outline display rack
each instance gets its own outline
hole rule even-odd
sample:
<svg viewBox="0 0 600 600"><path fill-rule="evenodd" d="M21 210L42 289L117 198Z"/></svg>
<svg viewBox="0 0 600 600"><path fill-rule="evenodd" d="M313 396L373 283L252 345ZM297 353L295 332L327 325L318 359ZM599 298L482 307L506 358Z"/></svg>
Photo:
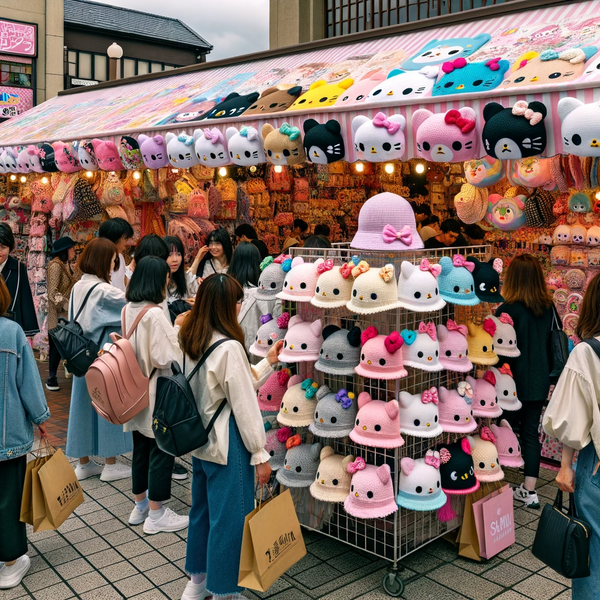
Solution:
<svg viewBox="0 0 600 600"><path fill-rule="evenodd" d="M303 527L316 531L363 551L391 562L381 584L389 595L396 597L402 595L404 584L399 574L401 560L413 552L460 526L462 520L464 496L451 496L452 507L457 517L445 523L438 520L437 511L421 512L402 508L386 518L365 520L348 515L342 503L333 504L317 501L304 489L292 491L299 519ZM437 325L454 318L463 323L469 320L480 322L484 314L489 314L489 306L461 307L449 304L439 311L418 313L401 308L369 315L357 315L345 309L320 309L308 303L286 302L284 310L310 321L321 319L324 326L334 324L344 328L359 326L362 330L373 324L381 334L417 328L421 321L432 321ZM334 391L344 387L357 395L364 390L377 400L397 400L400 390L415 394L433 386L455 387L457 383L465 378L466 374L444 371L431 373L407 367L408 376L400 380L383 381L354 376L329 375L312 369L314 363L297 363L298 373L303 376L310 376L320 385L324 384ZM436 264L442 256L458 254L475 256L480 262L491 259L491 246L401 252L361 251L339 246L329 249L313 249L291 248L292 257L301 256L308 262L319 258L330 259L340 265L357 255L375 269L393 263L397 279L403 260L419 265L423 257ZM315 436L305 428L299 428L304 442L320 441L324 445L331 445L337 454L360 456L369 464L378 466L387 463L391 469L395 495L398 491L400 459L404 457L422 458L430 448L448 440L452 442L463 436L446 433L436 438L419 438L402 434L406 443L399 449L374 448L354 443L350 438L330 439Z"/></svg>

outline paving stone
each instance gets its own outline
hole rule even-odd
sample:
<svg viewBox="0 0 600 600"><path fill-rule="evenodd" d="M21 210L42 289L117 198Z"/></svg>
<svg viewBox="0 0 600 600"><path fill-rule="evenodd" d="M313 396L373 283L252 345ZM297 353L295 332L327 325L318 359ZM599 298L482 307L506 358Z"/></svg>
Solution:
<svg viewBox="0 0 600 600"><path fill-rule="evenodd" d="M141 574L140 574L115 582L114 586L127 598L133 597L154 587L150 581Z"/></svg>
<svg viewBox="0 0 600 600"><path fill-rule="evenodd" d="M104 535L125 529L125 527L122 522L118 519L113 517L113 518L107 520L94 525L93 530L99 535L104 536Z"/></svg>
<svg viewBox="0 0 600 600"><path fill-rule="evenodd" d="M174 565L170 564L166 564L144 572L145 576L156 586L160 586L166 583L179 579L186 575Z"/></svg>
<svg viewBox="0 0 600 600"><path fill-rule="evenodd" d="M266 592L251 591L255 598L268 598L292 587L292 584L288 581L282 578L278 578L274 583Z"/></svg>
<svg viewBox="0 0 600 600"><path fill-rule="evenodd" d="M415 552L406 557L401 560L400 565L403 567L408 568L418 573L425 573L442 565L443 561L429 554L422 551Z"/></svg>
<svg viewBox="0 0 600 600"><path fill-rule="evenodd" d="M135 599L138 600L163 600L167 597L158 589L153 589L138 595L132 597Z"/></svg>
<svg viewBox="0 0 600 600"><path fill-rule="evenodd" d="M145 538L149 544L155 548L161 548L175 543L181 540L175 533L160 533L149 536Z"/></svg>
<svg viewBox="0 0 600 600"><path fill-rule="evenodd" d="M36 600L65 600L74 596L73 591L63 582L50 586L36 592L35 591L35 596Z"/></svg>
<svg viewBox="0 0 600 600"><path fill-rule="evenodd" d="M312 597L296 589L291 588L269 597L269 600L310 600Z"/></svg>
<svg viewBox="0 0 600 600"><path fill-rule="evenodd" d="M156 567L167 563L167 559L157 552L151 552L144 554L131 558L130 561L134 566L142 572L146 572L146 571Z"/></svg>
<svg viewBox="0 0 600 600"><path fill-rule="evenodd" d="M27 590L32 593L52 585L61 582L58 576L52 569L46 569L27 576L22 580L22 582Z"/></svg>
<svg viewBox="0 0 600 600"><path fill-rule="evenodd" d="M101 505L92 499L86 498L86 501L75 509L75 514L79 516L87 515L91 513L102 509Z"/></svg>
<svg viewBox="0 0 600 600"><path fill-rule="evenodd" d="M79 597L83 600L122 600L123 597L122 594L113 587L109 585L107 585L92 591L83 594Z"/></svg>
<svg viewBox="0 0 600 600"><path fill-rule="evenodd" d="M457 549L447 541L442 539L439 539L425 546L423 550L439 559L449 562L455 560L457 556Z"/></svg>
<svg viewBox="0 0 600 600"><path fill-rule="evenodd" d="M568 589L563 592L557 596L556 596L554 600L572 600L572 594L571 589Z"/></svg>
<svg viewBox="0 0 600 600"><path fill-rule="evenodd" d="M71 544L75 544L92 538L97 536L96 532L91 528L84 524L84 526L76 530L65 533L64 536Z"/></svg>
<svg viewBox="0 0 600 600"><path fill-rule="evenodd" d="M401 597L412 600L447 600L464 599L462 595L437 583L426 577L423 577L406 584L404 591Z"/></svg>
<svg viewBox="0 0 600 600"><path fill-rule="evenodd" d="M123 528L123 529L109 533L103 536L103 537L111 546L115 547L125 543L140 539L138 533L131 528Z"/></svg>
<svg viewBox="0 0 600 600"><path fill-rule="evenodd" d="M539 572L539 574L545 577L563 585L570 588L572 584L572 581L562 576L555 571L549 567L546 567Z"/></svg>
<svg viewBox="0 0 600 600"><path fill-rule="evenodd" d="M532 510L522 508L514 510L514 522L520 525L524 525L533 521L538 522L540 514L539 511L535 512Z"/></svg>
<svg viewBox="0 0 600 600"><path fill-rule="evenodd" d="M348 600L355 598L379 587L381 583L383 576L388 569L382 568L366 576L362 576L353 582L322 596L320 600Z"/></svg>
<svg viewBox="0 0 600 600"><path fill-rule="evenodd" d="M86 496L90 496L93 500L99 500L112 495L115 494L115 490L113 486L109 485L104 486L89 490L86 490ZM99 503L102 504L102 502Z"/></svg>
<svg viewBox="0 0 600 600"><path fill-rule="evenodd" d="M101 509L94 512L83 515L81 517L84 522L91 526L107 520L113 518L113 516L110 512L105 509Z"/></svg>
<svg viewBox="0 0 600 600"><path fill-rule="evenodd" d="M59 528L59 532L63 534L76 530L80 528L85 527L85 523L75 515L71 515Z"/></svg>
<svg viewBox="0 0 600 600"><path fill-rule="evenodd" d="M141 539L137 539L137 540L123 544L118 547L118 551L126 558L131 558L138 555L143 554L152 550L152 547L148 545L145 541Z"/></svg>
<svg viewBox="0 0 600 600"><path fill-rule="evenodd" d="M109 545L102 539L97 537L75 544L75 548L84 556L88 556L97 552L108 549Z"/></svg>
<svg viewBox="0 0 600 600"><path fill-rule="evenodd" d="M99 500L99 504L104 508L109 509L114 506L119 505L129 500L129 502L132 509L134 505L134 501L130 498L120 492L116 492Z"/></svg>
<svg viewBox="0 0 600 600"><path fill-rule="evenodd" d="M176 581L161 586L161 591L165 594L172 600L180 600L182 594L189 579L186 577Z"/></svg>
<svg viewBox="0 0 600 600"><path fill-rule="evenodd" d="M48 568L49 566L48 564L41 555L37 555L30 558L30 566L28 574L32 574Z"/></svg>
<svg viewBox="0 0 600 600"><path fill-rule="evenodd" d="M185 557L186 553L187 545L184 541L180 541L162 548L161 547L160 551L166 558L172 561Z"/></svg>
<svg viewBox="0 0 600 600"><path fill-rule="evenodd" d="M307 554L294 565L286 572L289 576L293 577L298 574L319 564L322 564L322 561L314 555L308 552Z"/></svg>
<svg viewBox="0 0 600 600"><path fill-rule="evenodd" d="M39 540L32 540L33 545L34 545L40 554L45 554L57 549L62 548L68 545L68 541L61 536L55 535L55 536Z"/></svg>
<svg viewBox="0 0 600 600"><path fill-rule="evenodd" d="M109 549L93 554L87 557L87 560L97 569L122 561L123 557L113 549Z"/></svg>
<svg viewBox="0 0 600 600"><path fill-rule="evenodd" d="M474 574L464 570L452 564L447 564L434 571L430 572L427 577L457 592L461 593L466 597L475 600L485 600L502 591L501 587Z"/></svg>
<svg viewBox="0 0 600 600"><path fill-rule="evenodd" d="M520 566L534 572L538 572L545 568L544 563L535 558L529 549L526 549L521 552L509 558L509 562Z"/></svg>
<svg viewBox="0 0 600 600"><path fill-rule="evenodd" d="M105 567L100 570L102 574L109 582L113 583L119 580L139 574L139 571L134 566L122 560L121 562Z"/></svg>
<svg viewBox="0 0 600 600"><path fill-rule="evenodd" d="M500 559L505 560L518 553L522 551L524 547L516 543L515 543L497 555Z"/></svg>
<svg viewBox="0 0 600 600"><path fill-rule="evenodd" d="M98 572L89 572L69 580L69 585L74 589L77 594L81 594L102 587L108 583L106 579Z"/></svg>
<svg viewBox="0 0 600 600"><path fill-rule="evenodd" d="M307 550L322 560L326 560L343 553L347 551L348 547L337 540L330 538L323 538L310 545Z"/></svg>
<svg viewBox="0 0 600 600"><path fill-rule="evenodd" d="M512 590L510 590L499 595L495 597L494 600L529 600L528 597L521 594Z"/></svg>
<svg viewBox="0 0 600 600"><path fill-rule="evenodd" d="M327 563L342 573L347 573L359 567L372 563L376 558L375 556L355 551L350 551L328 560Z"/></svg>
<svg viewBox="0 0 600 600"><path fill-rule="evenodd" d="M497 557L493 557L489 560L483 559L480 562L471 560L463 557L459 557L451 563L456 566L464 569L470 572L470 573L481 574L500 564L501 560Z"/></svg>
<svg viewBox="0 0 600 600"><path fill-rule="evenodd" d="M1 595L2 600L15 600L23 597L30 598L30 596L23 586L22 584L13 588L1 591L2 597Z"/></svg>
<svg viewBox="0 0 600 600"><path fill-rule="evenodd" d="M55 566L80 558L80 555L74 547L70 546L67 546L50 552L44 553L44 557L50 565Z"/></svg>
<svg viewBox="0 0 600 600"><path fill-rule="evenodd" d="M81 558L69 562L58 566L56 570L63 579L68 580L72 578L77 577L86 573L93 571L94 567L86 560Z"/></svg>
<svg viewBox="0 0 600 600"><path fill-rule="evenodd" d="M528 547L532 546L535 536L535 531L532 530L526 527L520 527L515 530L515 541L521 545Z"/></svg>
<svg viewBox="0 0 600 600"><path fill-rule="evenodd" d="M299 582L307 588L311 590L318 587L324 583L335 579L341 575L341 572L327 564L320 564L297 574L294 579Z"/></svg>
<svg viewBox="0 0 600 600"><path fill-rule="evenodd" d="M505 587L510 587L531 575L529 571L511 563L505 562L498 566L494 567L483 574L483 577Z"/></svg>
<svg viewBox="0 0 600 600"><path fill-rule="evenodd" d="M533 575L516 585L515 585L513 589L535 600L549 600L565 590L564 586L558 583L537 575Z"/></svg>

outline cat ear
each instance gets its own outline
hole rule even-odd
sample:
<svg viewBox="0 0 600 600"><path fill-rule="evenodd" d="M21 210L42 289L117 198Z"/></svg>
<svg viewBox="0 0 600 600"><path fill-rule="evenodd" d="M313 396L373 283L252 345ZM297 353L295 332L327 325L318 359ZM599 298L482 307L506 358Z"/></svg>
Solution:
<svg viewBox="0 0 600 600"><path fill-rule="evenodd" d="M299 265L304 264L304 260L302 257L296 256L298 257L293 258L292 263L292 268L293 268Z"/></svg>
<svg viewBox="0 0 600 600"><path fill-rule="evenodd" d="M340 327L336 325L327 325L322 331L322 335L324 339L325 340L335 332L340 330Z"/></svg>
<svg viewBox="0 0 600 600"><path fill-rule="evenodd" d="M500 422L500 427L505 428L507 428L513 431L511 426L509 422L505 419L502 419Z"/></svg>
<svg viewBox="0 0 600 600"><path fill-rule="evenodd" d="M411 263L407 261L403 261L400 268L401 272L401 276L405 278L409 278L412 274L414 271L416 267Z"/></svg>
<svg viewBox="0 0 600 600"><path fill-rule="evenodd" d="M288 325L288 329L289 329L299 324L304 322L301 316L299 315L295 315L290 318Z"/></svg>
<svg viewBox="0 0 600 600"><path fill-rule="evenodd" d="M263 140L273 131L274 131L274 127L270 124L269 123L265 123L261 129L261 133ZM168 133L167 136L169 135Z"/></svg>
<svg viewBox="0 0 600 600"><path fill-rule="evenodd" d="M440 324L438 325L437 326L437 334L440 341L445 341L448 335L448 331L446 327L444 325Z"/></svg>
<svg viewBox="0 0 600 600"><path fill-rule="evenodd" d="M232 137L238 133L238 130L234 127L228 127L226 131L226 136L228 143Z"/></svg>
<svg viewBox="0 0 600 600"><path fill-rule="evenodd" d="M310 454L313 461L318 461L320 454L322 446L321 443L316 443L311 446Z"/></svg>
<svg viewBox="0 0 600 600"><path fill-rule="evenodd" d="M385 485L390 481L391 477L391 473L389 465L385 464L379 467L378 467L376 471L379 478L381 482Z"/></svg>
<svg viewBox="0 0 600 600"><path fill-rule="evenodd" d="M448 389L443 386L440 386L438 390L439 392L439 398L440 402L444 402L448 399L449 393Z"/></svg>
<svg viewBox="0 0 600 600"><path fill-rule="evenodd" d="M355 347L359 347L361 344L361 331L359 327L355 326L349 331L347 336L348 342L351 346Z"/></svg>
<svg viewBox="0 0 600 600"><path fill-rule="evenodd" d="M303 382L303 378L299 375L294 375L288 380L287 386L288 390L292 386L300 384Z"/></svg>
<svg viewBox="0 0 600 600"><path fill-rule="evenodd" d="M399 405L397 401L396 400L392 400L392 401L386 403L385 409L388 415L391 420L395 420L398 416L399 412Z"/></svg>
<svg viewBox="0 0 600 600"><path fill-rule="evenodd" d="M404 409L408 408L412 403L413 401L413 395L407 392L400 392L399 397L399 405Z"/></svg>
<svg viewBox="0 0 600 600"><path fill-rule="evenodd" d="M415 466L415 462L412 458L408 457L405 457L401 459L401 469L403 474L407 476L409 476L412 472Z"/></svg>
<svg viewBox="0 0 600 600"><path fill-rule="evenodd" d="M320 124L314 119L308 119L303 122L303 129L305 134L309 131L315 127L316 127Z"/></svg>
<svg viewBox="0 0 600 600"><path fill-rule="evenodd" d="M343 458L342 465L345 473L348 465L349 464L355 460L355 457L352 455L350 455Z"/></svg>
<svg viewBox="0 0 600 600"><path fill-rule="evenodd" d="M367 404L373 401L372 400L371 395L366 392L363 392L359 394L358 399L358 405L359 409L360 409Z"/></svg>
<svg viewBox="0 0 600 600"><path fill-rule="evenodd" d="M475 444L474 438L471 436L467 436L461 439L461 445L462 449L466 454L471 455L472 449L474 448Z"/></svg>
<svg viewBox="0 0 600 600"><path fill-rule="evenodd" d="M310 330L315 337L317 337L321 335L322 327L322 320L318 320L310 324Z"/></svg>
<svg viewBox="0 0 600 600"><path fill-rule="evenodd" d="M331 393L331 391L329 387L325 385L322 385L317 391L316 396L317 400L320 400L327 395Z"/></svg>
<svg viewBox="0 0 600 600"><path fill-rule="evenodd" d="M496 102L490 102L485 105L483 111L483 116L485 121L488 121L497 114L503 111L506 108L500 104ZM413 117L414 119L414 114Z"/></svg>
<svg viewBox="0 0 600 600"><path fill-rule="evenodd" d="M335 453L334 449L330 446L326 446L321 450L320 455L320 460L322 460L326 458L335 454Z"/></svg>

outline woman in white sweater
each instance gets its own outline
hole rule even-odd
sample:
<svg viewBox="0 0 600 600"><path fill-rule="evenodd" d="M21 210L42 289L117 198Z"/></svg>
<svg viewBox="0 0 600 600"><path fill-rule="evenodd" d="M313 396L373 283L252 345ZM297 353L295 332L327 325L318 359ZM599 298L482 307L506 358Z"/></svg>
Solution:
<svg viewBox="0 0 600 600"><path fill-rule="evenodd" d="M206 278L200 287L193 309L181 326L180 341L185 357L185 373L190 373L202 356L212 350L202 367L190 382L204 423L208 423L225 399L225 404L209 436L209 442L193 453L192 501L185 568L192 577L182 596L182 600L200 600L212 594L232 600L242 598L238 584L239 560L245 516L254 509L254 470L261 484L266 484L270 476L269 456L264 449L266 438L262 419L254 392L270 375L282 347L281 341L273 346L266 358L254 367L250 366L244 346L244 336L237 319L244 297L243 289L235 279L226 274L216 274Z"/></svg>
<svg viewBox="0 0 600 600"><path fill-rule="evenodd" d="M147 534L178 531L187 527L188 517L178 515L162 504L170 498L172 470L175 458L163 452L156 444L152 427L152 418L155 402L157 378L161 375L169 375L172 362L181 362L182 356L177 337L177 332L165 315L162 305L165 301L169 276L169 268L163 258L148 256L138 262L127 289L128 304L124 308L123 321L128 333L135 327L129 338L142 372L150 378L149 405L124 425L124 431L131 431L133 436L132 487L135 498L135 505L129 519L131 525L143 524L143 531Z"/></svg>

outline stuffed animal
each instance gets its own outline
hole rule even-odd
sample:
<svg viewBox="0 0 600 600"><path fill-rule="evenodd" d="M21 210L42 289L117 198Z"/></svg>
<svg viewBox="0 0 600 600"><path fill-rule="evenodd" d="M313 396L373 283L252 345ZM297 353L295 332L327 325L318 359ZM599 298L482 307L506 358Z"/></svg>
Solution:
<svg viewBox="0 0 600 600"><path fill-rule="evenodd" d="M434 85L439 72L439 67L435 66L426 66L417 71L404 71L397 69L392 70L385 80L371 90L365 100L366 103L385 102L396 103L400 100L430 97Z"/></svg>
<svg viewBox="0 0 600 600"><path fill-rule="evenodd" d="M458 162L472 159L477 157L479 153L479 134L477 129L474 110L468 106L459 110L453 109L444 113L435 114L426 109L419 109L413 113L412 122L416 140L418 154L429 161L438 162Z"/></svg>
<svg viewBox="0 0 600 600"><path fill-rule="evenodd" d="M571 238L572 244L577 245L582 245L586 242L587 231L585 227L580 224L575 224L571 229Z"/></svg>
<svg viewBox="0 0 600 600"><path fill-rule="evenodd" d="M477 50L491 39L491 35L484 32L473 37L456 38L452 38L441 40L434 39L430 41L417 53L404 62L401 66L402 69L409 70L418 70L427 65L439 65L447 61L461 57L466 58L474 54Z"/></svg>
<svg viewBox="0 0 600 600"><path fill-rule="evenodd" d="M370 92L385 79L385 73L380 70L367 72L360 80L356 82L344 92L336 102L336 106L345 106L357 104L365 102Z"/></svg>
<svg viewBox="0 0 600 600"><path fill-rule="evenodd" d="M549 158L546 159L533 156L516 160L511 163L510 178L515 185L520 185L525 187L534 188L540 187L551 191L557 188L552 169L553 160Z"/></svg>
<svg viewBox="0 0 600 600"><path fill-rule="evenodd" d="M373 120L361 115L355 117L352 121L352 128L355 149L367 162L384 162L392 160L400 160L405 152L405 131L406 119L401 115L393 115L389 117L380 112L375 115Z"/></svg>
<svg viewBox="0 0 600 600"><path fill-rule="evenodd" d="M492 186L503 178L505 173L505 165L502 161L488 156L478 159L474 159L464 163L465 177L468 183L476 187L480 188Z"/></svg>
<svg viewBox="0 0 600 600"><path fill-rule="evenodd" d="M97 160L99 168L104 171L115 171L124 170L124 167L120 159L116 144L110 140L104 141L97 138L93 138L92 143Z"/></svg>
<svg viewBox="0 0 600 600"><path fill-rule="evenodd" d="M17 159L17 168L20 173L28 174L32 171L29 161L30 156L27 148L24 148L18 152Z"/></svg>
<svg viewBox="0 0 600 600"><path fill-rule="evenodd" d="M55 161L55 156L54 149L52 145L48 143L43 143L38 145L39 151L40 162L43 172L51 173L59 171Z"/></svg>
<svg viewBox="0 0 600 600"><path fill-rule="evenodd" d="M169 165L169 160L165 145L165 141L162 135L156 135L151 137L141 134L138 138L143 161L146 167L153 169L158 169Z"/></svg>
<svg viewBox="0 0 600 600"><path fill-rule="evenodd" d="M96 158L93 145L91 141L74 142L74 148L77 150L79 162L83 170L95 172L99 169L98 162Z"/></svg>
<svg viewBox="0 0 600 600"><path fill-rule="evenodd" d="M511 108L505 108L500 104L493 102L486 104L483 111L485 123L482 134L484 151L491 156L502 160L517 159L537 155L544 152L547 142L546 130L544 120L547 114L547 107L541 102L535 101L528 103L524 101L519 101Z"/></svg>
<svg viewBox="0 0 600 600"><path fill-rule="evenodd" d="M319 124L315 119L308 119L303 122L304 135L304 150L309 161L315 164L328 164L345 159L345 147L344 140L341 134L341 127L338 121L333 119L329 120L324 124Z"/></svg>
<svg viewBox="0 0 600 600"><path fill-rule="evenodd" d="M600 226L591 226L587 231L586 236L586 240L585 245L589 247L596 247L600 245Z"/></svg>
<svg viewBox="0 0 600 600"><path fill-rule="evenodd" d="M121 136L119 141L118 150L121 161L127 170L134 170L143 168L143 161L138 141L134 138L130 136Z"/></svg>
<svg viewBox="0 0 600 600"><path fill-rule="evenodd" d="M592 211L592 206L590 198L586 193L582 192L575 192L570 195L568 201L568 207L570 211L577 213L586 213Z"/></svg>
<svg viewBox="0 0 600 600"><path fill-rule="evenodd" d="M296 127L292 127L287 123L283 123L279 129L275 129L272 125L265 123L262 128L261 132L267 161L272 164L280 166L301 164L307 161L302 142L301 131Z"/></svg>
<svg viewBox="0 0 600 600"><path fill-rule="evenodd" d="M227 142L221 131L217 128L206 128L205 130L194 130L195 150L199 163L212 168L230 164L230 159L228 151Z"/></svg>
<svg viewBox="0 0 600 600"><path fill-rule="evenodd" d="M564 152L577 156L600 157L600 107L597 102L586 104L575 98L565 97L558 102L558 113L561 120L561 133Z"/></svg>
<svg viewBox="0 0 600 600"><path fill-rule="evenodd" d="M571 226L563 224L556 227L553 232L552 241L554 245L564 245L572 243Z"/></svg>
<svg viewBox="0 0 600 600"><path fill-rule="evenodd" d="M516 193L516 188L510 188L506 193L504 197L498 194L490 194L488 200L489 200L487 217L488 221L504 232L518 229L524 226L526 222L526 216L524 210L527 197Z"/></svg>
<svg viewBox="0 0 600 600"><path fill-rule="evenodd" d="M167 154L170 164L174 167L184 169L189 168L200 163L195 150L193 137L183 132L178 135L170 132L166 134Z"/></svg>
<svg viewBox="0 0 600 600"><path fill-rule="evenodd" d="M302 92L302 87L285 84L281 84L274 87L270 87L263 91L259 98L246 110L244 114L249 115L258 115L284 111L288 109L299 96Z"/></svg>
<svg viewBox="0 0 600 600"><path fill-rule="evenodd" d="M55 162L57 167L61 172L68 173L73 173L81 170L79 162L73 151L71 144L60 142L55 142L53 145L55 156ZM15 162L15 170L16 168L16 160Z"/></svg>
<svg viewBox="0 0 600 600"><path fill-rule="evenodd" d="M432 89L432 97L467 93L488 92L496 88L502 83L504 75L511 65L508 61L497 58L482 62L473 62L469 63L461 57L448 62L444 62L441 69L444 74Z"/></svg>
<svg viewBox="0 0 600 600"><path fill-rule="evenodd" d="M354 84L354 79L348 78L341 81L333 83L328 83L324 80L319 80L313 83L307 91L303 94L292 104L288 110L311 110L334 105L339 98Z"/></svg>
<svg viewBox="0 0 600 600"><path fill-rule="evenodd" d="M259 98L259 93L255 92L241 96L235 92L229 94L220 102L209 111L203 114L200 119L227 119L240 116L248 110ZM167 144L170 142L167 138Z"/></svg>
<svg viewBox="0 0 600 600"><path fill-rule="evenodd" d="M5 167L7 173L18 173L17 166L17 158L13 149L11 148L7 148L1 153L1 158L2 162Z"/></svg>
<svg viewBox="0 0 600 600"><path fill-rule="evenodd" d="M251 166L266 162L261 136L255 127L242 127L239 131L234 127L229 127L226 131L230 160L235 164L241 166Z"/></svg>

